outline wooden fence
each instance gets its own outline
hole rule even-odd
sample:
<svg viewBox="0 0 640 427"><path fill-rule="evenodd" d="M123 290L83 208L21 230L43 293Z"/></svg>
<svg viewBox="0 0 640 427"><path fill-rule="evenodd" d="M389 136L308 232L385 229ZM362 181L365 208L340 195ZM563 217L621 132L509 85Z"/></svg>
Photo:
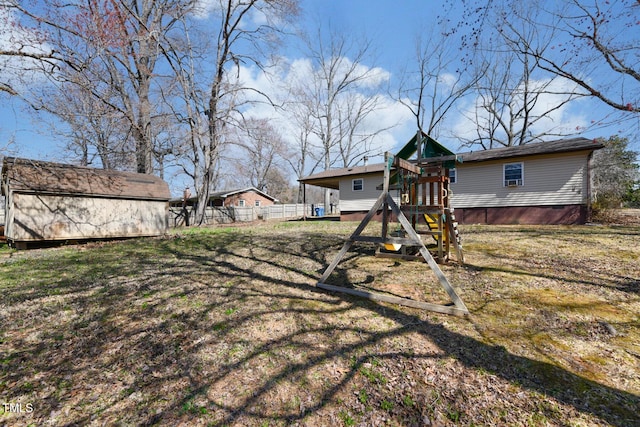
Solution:
<svg viewBox="0 0 640 427"><path fill-rule="evenodd" d="M281 220L300 217L304 215L306 209L306 216L312 216L312 205L295 204L279 204L275 205L258 207L208 207L205 213L206 217L205 224L222 224L238 222L249 222L259 220ZM175 227L185 225L185 217L182 208L172 207L169 215L170 225ZM194 217L193 209L189 209L189 214L190 218Z"/></svg>

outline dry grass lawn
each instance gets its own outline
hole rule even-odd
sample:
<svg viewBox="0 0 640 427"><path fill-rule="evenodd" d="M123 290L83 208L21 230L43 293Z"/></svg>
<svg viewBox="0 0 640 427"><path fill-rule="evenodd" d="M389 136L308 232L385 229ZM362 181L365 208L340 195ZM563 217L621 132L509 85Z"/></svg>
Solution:
<svg viewBox="0 0 640 427"><path fill-rule="evenodd" d="M392 425L405 426L489 425L546 426L640 425L640 226L463 226L466 266L444 265L443 270L472 313L465 319L320 291L313 286L357 224L328 222L258 224L250 227L189 230L162 239L145 239L16 252L6 249L0 252L0 425L191 425L276 426ZM327 283L388 292L429 302L448 302L427 264L375 258L373 245L359 244L338 267Z"/></svg>

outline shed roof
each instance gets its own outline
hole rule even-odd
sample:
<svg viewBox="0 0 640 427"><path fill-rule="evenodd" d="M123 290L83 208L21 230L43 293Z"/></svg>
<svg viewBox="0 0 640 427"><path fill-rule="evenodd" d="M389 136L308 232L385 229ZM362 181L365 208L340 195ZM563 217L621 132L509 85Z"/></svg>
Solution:
<svg viewBox="0 0 640 427"><path fill-rule="evenodd" d="M2 187L3 195L7 190L25 193L75 195L150 200L170 200L170 193L168 184L158 176L136 173L101 169L19 158L11 157L4 159L2 170L2 180L9 188Z"/></svg>

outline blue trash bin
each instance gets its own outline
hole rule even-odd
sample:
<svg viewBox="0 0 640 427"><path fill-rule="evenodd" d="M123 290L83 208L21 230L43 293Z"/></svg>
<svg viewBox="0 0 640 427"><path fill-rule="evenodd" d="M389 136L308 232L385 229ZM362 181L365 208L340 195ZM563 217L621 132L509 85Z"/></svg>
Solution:
<svg viewBox="0 0 640 427"><path fill-rule="evenodd" d="M315 215L318 217L323 217L324 215L324 207L316 207L315 210Z"/></svg>

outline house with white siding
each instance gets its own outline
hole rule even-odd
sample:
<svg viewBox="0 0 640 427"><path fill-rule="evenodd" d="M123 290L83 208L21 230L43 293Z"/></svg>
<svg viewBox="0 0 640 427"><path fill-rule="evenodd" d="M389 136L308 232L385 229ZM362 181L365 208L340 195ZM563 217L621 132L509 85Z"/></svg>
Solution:
<svg viewBox="0 0 640 427"><path fill-rule="evenodd" d="M456 167L450 170L451 205L455 208L456 217L460 223L513 224L582 224L588 220L591 201L591 161L593 152L603 147L602 143L584 138L574 138L458 154ZM339 204L342 220L359 220L369 210L379 195L383 177L384 164L375 164L364 166L331 170L301 178L301 183L339 189Z"/></svg>

